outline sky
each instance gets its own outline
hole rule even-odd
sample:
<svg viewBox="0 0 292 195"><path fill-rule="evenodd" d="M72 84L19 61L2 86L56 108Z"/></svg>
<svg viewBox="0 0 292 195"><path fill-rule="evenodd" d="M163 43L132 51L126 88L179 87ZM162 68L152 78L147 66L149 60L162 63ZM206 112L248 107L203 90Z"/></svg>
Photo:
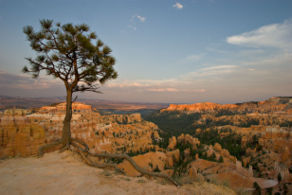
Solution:
<svg viewBox="0 0 292 195"><path fill-rule="evenodd" d="M84 98L132 102L167 103L188 103L203 102L232 103L255 100L261 100L276 96L292 96L292 0L286 0L116 0L85 0L81 1L69 0L0 0L0 95L28 97L56 97L65 96L65 89L61 81L45 76L35 79L21 72L23 66L28 64L25 58L35 56L22 30L25 25L32 25L37 31L40 19L52 19L56 22L79 24L85 23L89 25L91 31L94 31L101 40L113 50L112 54L117 60L115 67L119 75L118 79L109 81L100 87L102 94L88 93L77 95Z"/></svg>

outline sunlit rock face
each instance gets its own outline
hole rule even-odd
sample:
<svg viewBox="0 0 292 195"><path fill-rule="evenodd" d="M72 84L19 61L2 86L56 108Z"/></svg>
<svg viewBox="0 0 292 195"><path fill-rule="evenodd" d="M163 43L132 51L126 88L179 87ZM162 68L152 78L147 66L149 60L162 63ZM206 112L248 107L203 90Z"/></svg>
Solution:
<svg viewBox="0 0 292 195"><path fill-rule="evenodd" d="M188 134L184 135L185 134L181 134L177 139L178 144L179 143L183 143L185 144L187 143L191 145L194 150L196 150L198 145L200 145L200 141L197 138L193 137Z"/></svg>
<svg viewBox="0 0 292 195"><path fill-rule="evenodd" d="M223 105L214 103L206 102L204 103L189 104L180 105L170 104L170 106L168 108L160 110L163 112L164 111L180 111L197 112L204 112L209 111L207 112L216 111L222 109L232 109L237 108L237 105L231 104L227 104Z"/></svg>
<svg viewBox="0 0 292 195"><path fill-rule="evenodd" d="M145 169L148 171L155 171L160 172L164 170L166 162L167 162L167 157L165 153L161 152L149 152L147 153L142 155L138 155L132 158L136 162L136 164ZM136 170L128 161L124 161L117 166L124 171L127 175L132 176L139 176L142 174Z"/></svg>
<svg viewBox="0 0 292 195"><path fill-rule="evenodd" d="M222 105L213 103L199 103L187 105L176 105L172 104L167 108L160 111L152 121L157 121L158 126L165 127L169 132L173 131L178 135L176 138L172 137L169 140L168 150L174 150L177 144L183 143L179 139L182 133L189 133L193 136L199 138L199 141L204 144L202 140L207 142L213 138L206 135L218 135L215 141L211 145L199 146L207 150L203 154L203 158L208 160L210 157L218 161L228 162L232 164L239 164L240 160L244 169L248 169L250 175L267 179L275 179L280 173L284 182L292 181L291 166L292 168L292 97L274 97L264 101ZM241 153L236 155L233 147L224 146L224 142L216 143L223 138L231 137L235 140L236 135L239 138L234 142L234 146L239 146L237 150L243 149ZM185 129L173 128L166 123L174 119L187 127ZM184 158L189 155L189 151L186 149L182 150ZM195 168L190 169L190 175L196 175ZM222 178L229 178L228 174L222 173ZM216 132L212 134L206 132Z"/></svg>
<svg viewBox="0 0 292 195"><path fill-rule="evenodd" d="M157 130L157 126L151 122L143 121L140 114L106 115L102 116L88 105L76 102L72 104L73 115L71 122L71 132L73 138L81 139L88 144L92 152L121 152L132 152L143 151L153 149L151 135L153 134L155 139L160 139ZM62 132L63 122L65 115L66 103L62 103L55 105L42 107L36 111L19 109L14 109L6 110L0 114L0 158L12 156L28 156L37 154L38 148L45 143L49 143L57 139L61 138Z"/></svg>
<svg viewBox="0 0 292 195"><path fill-rule="evenodd" d="M234 104L220 104L208 102L199 103L191 104L184 104L178 105L174 104L170 104L168 108L162 109L161 112L170 111L175 111L196 112L206 112L204 113L213 112L217 112L221 110L223 110L236 111L240 113L245 112L255 112L262 113L277 112L281 112L286 111L284 112L291 113L292 111L292 97L274 97L267 100L258 102L250 102Z"/></svg>
<svg viewBox="0 0 292 195"><path fill-rule="evenodd" d="M44 112L42 113L49 112L59 112L57 111L61 112L66 110L66 103L61 103L59 104L58 104L50 106L45 106L40 108L39 111L40 112ZM79 102L74 102L72 105L72 111L75 112L79 112L86 111L90 112L92 109L93 108L89 105L84 104Z"/></svg>

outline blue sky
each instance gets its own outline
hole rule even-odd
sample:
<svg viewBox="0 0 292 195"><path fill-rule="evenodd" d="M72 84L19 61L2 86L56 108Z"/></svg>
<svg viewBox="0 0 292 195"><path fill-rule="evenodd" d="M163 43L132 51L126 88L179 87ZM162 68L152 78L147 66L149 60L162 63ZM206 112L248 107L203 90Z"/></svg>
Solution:
<svg viewBox="0 0 292 195"><path fill-rule="evenodd" d="M102 94L82 94L83 97L91 98L142 102L190 103L204 101L227 103L264 99L272 96L291 95L292 87L292 0L286 0L144 0L89 0L79 1L61 0L57 1L27 0L0 0L0 94L5 95L38 97L43 96L64 96L62 82L45 77L35 80L21 73L22 66L27 64L24 58L34 55L22 31L23 26L31 25L38 29L40 19L48 18L60 23L88 24L101 40L111 47L117 60L116 68L119 74L119 79L107 83L101 87Z"/></svg>

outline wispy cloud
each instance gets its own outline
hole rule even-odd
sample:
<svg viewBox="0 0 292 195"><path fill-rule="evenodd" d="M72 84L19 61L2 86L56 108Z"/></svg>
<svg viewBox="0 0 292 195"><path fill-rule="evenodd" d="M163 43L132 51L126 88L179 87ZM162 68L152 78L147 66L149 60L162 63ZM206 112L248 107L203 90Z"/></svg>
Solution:
<svg viewBox="0 0 292 195"><path fill-rule="evenodd" d="M134 87L147 87L151 85L146 82L148 81L132 81L130 82L113 82L106 84L107 87L114 88L119 88Z"/></svg>
<svg viewBox="0 0 292 195"><path fill-rule="evenodd" d="M146 17L145 16L141 16L141 15L136 14L132 16L130 20L130 25L129 23L128 28L130 28L135 31L137 30L137 24L140 23L144 23L146 21Z"/></svg>
<svg viewBox="0 0 292 195"><path fill-rule="evenodd" d="M252 31L242 33L242 34L227 37L226 41L231 44L252 47L272 47L284 49L291 49L292 47L292 20L287 20L282 23L278 23L274 24L266 25Z"/></svg>
<svg viewBox="0 0 292 195"><path fill-rule="evenodd" d="M179 10L183 9L184 6L180 3L179 2L175 2L177 3L173 4L173 7Z"/></svg>
<svg viewBox="0 0 292 195"><path fill-rule="evenodd" d="M199 69L196 71L184 74L171 79L151 80L116 80L108 83L104 86L114 90L119 89L143 92L167 93L171 93L192 94L199 94L204 93L208 90L204 86L200 86L201 80L208 78L215 78L215 76L219 76L224 75L231 74L237 71L238 66L232 65L221 65L217 66L212 66Z"/></svg>
<svg viewBox="0 0 292 195"><path fill-rule="evenodd" d="M184 57L186 58L182 61L189 62L195 62L200 60L206 55L202 53L200 54L194 54Z"/></svg>
<svg viewBox="0 0 292 195"><path fill-rule="evenodd" d="M203 78L204 78L212 76L212 77L216 76L220 76L233 73L237 71L239 68L239 66L235 65L216 65L218 66L213 66L202 68L196 71L185 74L188 76L186 77Z"/></svg>
<svg viewBox="0 0 292 195"><path fill-rule="evenodd" d="M57 79L53 79L46 77L41 76L40 78L36 79L31 78L29 75L17 74L13 74L5 72L0 70L0 94L8 95L27 96L33 96L33 95L38 97L42 96L46 96L59 95L65 93L63 85L61 81Z"/></svg>
<svg viewBox="0 0 292 195"><path fill-rule="evenodd" d="M206 55L206 53L201 53L197 54L194 54L188 55L183 58L178 60L177 63L178 64L182 65L185 64L192 65L190 64L194 65L198 65L198 63L200 63L203 58L204 60L204 58Z"/></svg>
<svg viewBox="0 0 292 195"><path fill-rule="evenodd" d="M128 27L135 31L138 29L136 27L132 25L128 25Z"/></svg>
<svg viewBox="0 0 292 195"><path fill-rule="evenodd" d="M105 86L107 88L114 89L112 90L119 89L135 91L144 92L167 93L176 93L174 92L181 93L204 93L206 90L202 88L192 87L190 82L180 78L172 78L174 79L156 80L118 80L107 83Z"/></svg>
<svg viewBox="0 0 292 195"><path fill-rule="evenodd" d="M131 23L134 23L138 21L142 23L146 21L146 17L144 16L140 16L142 15L135 14L134 16L133 14L130 20Z"/></svg>
<svg viewBox="0 0 292 195"><path fill-rule="evenodd" d="M141 15L137 15L136 18L141 22L145 22L146 21L146 17L140 16Z"/></svg>
<svg viewBox="0 0 292 195"><path fill-rule="evenodd" d="M231 70L233 70L239 66L233 65L217 65L219 66L214 66L203 68L200 70L203 72L208 72L217 71L219 72L223 70L225 73L225 70L228 70L228 72Z"/></svg>
<svg viewBox="0 0 292 195"><path fill-rule="evenodd" d="M157 92L178 92L179 90L175 88L150 88L145 90L148 90L146 91Z"/></svg>
<svg viewBox="0 0 292 195"><path fill-rule="evenodd" d="M13 74L2 71L0 71L0 86L3 87L9 88L13 88L15 89L20 88L28 90L33 89L47 89L53 86L61 86L60 82L59 82L56 80L48 79L43 77L37 78L39 79L34 79L27 75L23 75Z"/></svg>

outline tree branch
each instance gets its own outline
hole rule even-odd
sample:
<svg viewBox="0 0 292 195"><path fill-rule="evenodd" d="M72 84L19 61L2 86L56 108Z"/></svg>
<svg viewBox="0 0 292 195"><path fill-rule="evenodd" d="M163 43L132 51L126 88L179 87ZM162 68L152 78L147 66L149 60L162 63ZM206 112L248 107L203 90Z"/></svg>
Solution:
<svg viewBox="0 0 292 195"><path fill-rule="evenodd" d="M165 174L161 173L151 172L137 165L135 161L132 158L125 154L107 154L109 153L95 154L91 153L86 149L81 148L77 146L78 145L73 142L72 141L72 145L79 150L80 153L86 153L81 157L88 159L89 159L87 156L102 158L119 159L127 160L135 169L143 175L145 175L163 178L168 180L172 183L177 186L178 186L182 185L177 181L171 177ZM92 162L88 161L87 162L92 165ZM106 164L105 167L107 167Z"/></svg>

